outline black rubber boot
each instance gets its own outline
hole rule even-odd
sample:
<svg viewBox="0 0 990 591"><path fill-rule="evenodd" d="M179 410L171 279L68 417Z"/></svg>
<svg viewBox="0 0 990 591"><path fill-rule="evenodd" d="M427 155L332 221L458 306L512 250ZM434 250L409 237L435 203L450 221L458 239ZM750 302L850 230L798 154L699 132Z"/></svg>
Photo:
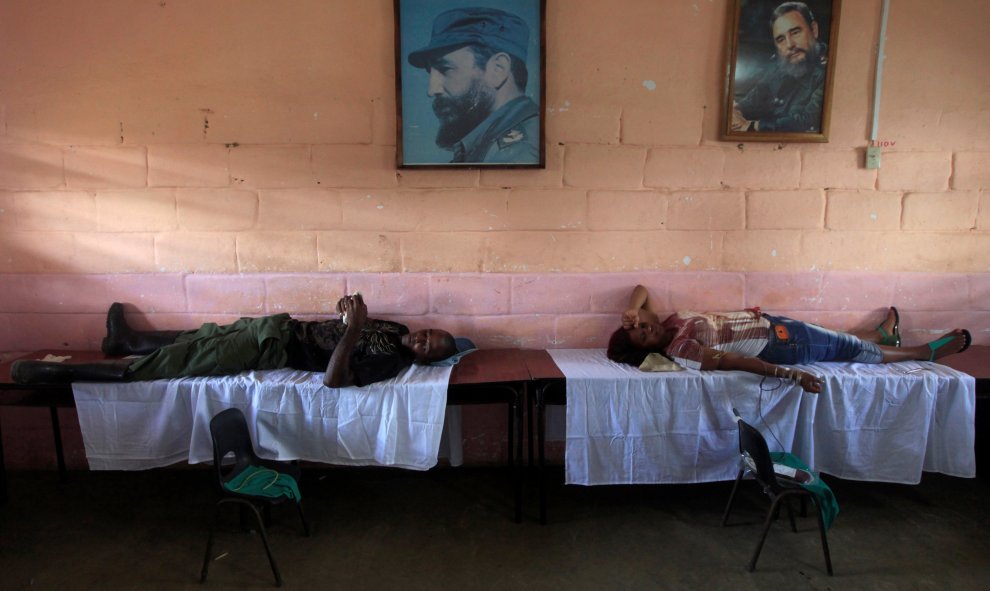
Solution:
<svg viewBox="0 0 990 591"><path fill-rule="evenodd" d="M122 304L115 302L109 308L106 321L107 335L102 342L101 350L108 355L145 355L153 352L159 348L174 343L181 331L134 331L127 324Z"/></svg>
<svg viewBox="0 0 990 591"><path fill-rule="evenodd" d="M100 361L76 364L28 360L20 360L14 362L11 367L11 376L14 382L21 384L66 384L77 381L108 382L126 381L127 377L126 373L133 360L120 360Z"/></svg>

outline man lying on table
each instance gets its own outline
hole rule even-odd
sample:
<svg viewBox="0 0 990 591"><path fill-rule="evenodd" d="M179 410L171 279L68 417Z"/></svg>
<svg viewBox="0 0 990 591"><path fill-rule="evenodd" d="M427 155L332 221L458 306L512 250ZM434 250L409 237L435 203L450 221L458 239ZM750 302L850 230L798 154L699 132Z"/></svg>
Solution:
<svg viewBox="0 0 990 591"><path fill-rule="evenodd" d="M255 318L243 318L229 325L205 324L195 331L135 331L128 326L120 303L111 304L107 318L107 335L101 346L106 355L143 355L137 358L101 361L77 364L24 360L14 362L10 371L14 381L21 384L66 383L77 381L137 381L183 377L232 375L247 370L267 370L287 367L300 370L325 372L323 382L327 387L362 386L395 377L413 363L426 364L441 362L475 348L468 339L456 338L441 329L426 329L413 332L400 323L368 318L367 307L359 293L339 299L335 309L344 317L320 321L301 321L284 314Z"/></svg>

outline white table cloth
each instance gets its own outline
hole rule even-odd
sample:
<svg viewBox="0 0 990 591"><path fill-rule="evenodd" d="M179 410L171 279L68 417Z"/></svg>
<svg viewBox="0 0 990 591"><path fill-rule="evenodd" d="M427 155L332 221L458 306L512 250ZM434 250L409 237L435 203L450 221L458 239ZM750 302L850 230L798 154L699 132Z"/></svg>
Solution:
<svg viewBox="0 0 990 591"><path fill-rule="evenodd" d="M248 372L232 376L117 383L73 383L73 390L87 456L92 470L141 470L169 465L184 460L193 463L212 461L212 445L209 429L210 419L220 411L234 406L244 411L256 450L260 457L279 460L304 460L331 464L392 466L424 471L435 465L443 427L447 385L452 367L412 366L398 377L364 387L324 388L321 374L288 369Z"/></svg>
<svg viewBox="0 0 990 591"><path fill-rule="evenodd" d="M734 406L745 420L762 431L772 451L780 449L794 453L806 461L813 469L846 479L916 484L925 470L963 477L975 477L975 381L972 377L937 363L913 362L879 365L848 363L821 363L800 367L824 377L824 392L811 395L792 382L768 378L762 381L760 376L742 372L692 371L650 373L609 361L602 349L560 349L548 351L567 379L566 436L565 461L567 483L588 485L650 483L691 483L734 479L738 464L737 428L731 411Z"/></svg>

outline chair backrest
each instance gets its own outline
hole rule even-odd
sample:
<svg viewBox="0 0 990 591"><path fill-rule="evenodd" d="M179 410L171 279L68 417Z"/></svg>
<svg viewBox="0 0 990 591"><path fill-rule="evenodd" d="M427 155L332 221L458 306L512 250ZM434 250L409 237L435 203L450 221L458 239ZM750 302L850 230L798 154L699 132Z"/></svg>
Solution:
<svg viewBox="0 0 990 591"><path fill-rule="evenodd" d="M738 426L739 446L740 454L747 456L751 459L755 468L755 476L765 485L776 489L778 485L768 445L762 434L754 427L743 420L733 408Z"/></svg>
<svg viewBox="0 0 990 591"><path fill-rule="evenodd" d="M249 465L257 465L260 461L254 450L245 418L243 412L237 408L229 408L215 415L210 422L210 429L213 447L214 469L218 479L218 485L222 487L225 475L238 473ZM230 453L234 454L235 462L229 470L223 470L223 458Z"/></svg>

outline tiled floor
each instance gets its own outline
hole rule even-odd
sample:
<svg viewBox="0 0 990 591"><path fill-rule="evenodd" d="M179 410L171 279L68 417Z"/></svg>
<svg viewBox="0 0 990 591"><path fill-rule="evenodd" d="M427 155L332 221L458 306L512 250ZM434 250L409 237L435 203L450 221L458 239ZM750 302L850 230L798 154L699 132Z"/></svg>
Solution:
<svg viewBox="0 0 990 591"><path fill-rule="evenodd" d="M315 532L305 539L292 507L278 508L270 532L272 545L289 589L983 589L990 583L990 480L927 475L917 487L831 480L842 510L829 536L836 576L827 578L813 518L799 520L799 534L790 533L785 520L774 525L755 574L744 571L759 532L765 504L752 483L736 508L734 526L719 527L730 484L579 488L555 484L550 491L550 525L538 525L535 487L527 487L524 523L512 522L511 490L504 469L441 468L425 473L380 469L305 469L302 487L305 506ZM258 535L238 530L236 509L229 509L206 587L199 586L198 577L212 509L208 470L191 468L129 473L72 472L67 484L59 484L54 473L10 473L10 501L0 508L0 589L223 589L272 588L273 582ZM550 480L563 482L558 468Z"/></svg>

